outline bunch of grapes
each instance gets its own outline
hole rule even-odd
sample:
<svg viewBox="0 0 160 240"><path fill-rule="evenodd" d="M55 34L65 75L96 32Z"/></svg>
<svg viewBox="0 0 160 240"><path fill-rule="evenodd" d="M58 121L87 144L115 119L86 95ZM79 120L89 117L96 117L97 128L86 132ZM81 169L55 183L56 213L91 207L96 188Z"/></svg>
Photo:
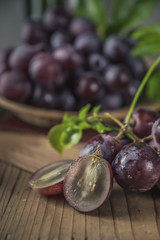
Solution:
<svg viewBox="0 0 160 240"><path fill-rule="evenodd" d="M131 120L127 127L128 128L121 126L119 133L112 131L108 133L99 134L86 142L77 159L73 161L60 161L44 167L36 172L30 179L30 185L41 193L47 195L51 195L58 194L63 192L66 199L72 207L81 212L89 212L101 206L105 200L109 197L112 189L113 181L113 177L122 188L136 192L143 192L151 190L155 186L160 186L160 116L158 112L146 109L137 109L132 113ZM132 136L132 142L130 136Z"/></svg>
<svg viewBox="0 0 160 240"><path fill-rule="evenodd" d="M55 7L47 10L41 20L29 20L24 24L21 35L23 41L22 45L14 48L6 48L0 50L0 94L4 97L10 100L28 104L41 108L77 111L89 102L93 106L100 105L102 110L114 110L130 103L134 96L141 80L144 75L146 68L144 61L139 58L132 58L131 51L135 44L133 40L129 38L117 36L111 36L103 41L96 33L96 29L92 21L83 17L73 17L68 11Z"/></svg>

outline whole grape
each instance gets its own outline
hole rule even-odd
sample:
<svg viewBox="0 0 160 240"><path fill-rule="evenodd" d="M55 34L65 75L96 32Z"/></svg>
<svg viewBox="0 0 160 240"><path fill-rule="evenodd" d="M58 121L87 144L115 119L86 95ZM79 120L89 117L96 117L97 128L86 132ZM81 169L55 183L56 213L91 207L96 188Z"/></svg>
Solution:
<svg viewBox="0 0 160 240"><path fill-rule="evenodd" d="M90 32L94 32L95 28L95 27L92 21L86 18L82 17L76 17L78 18L73 18L70 23L69 28L70 33L75 37L76 37L84 33Z"/></svg>
<svg viewBox="0 0 160 240"><path fill-rule="evenodd" d="M105 70L104 75L104 83L107 89L108 89L112 90L116 92L123 92L128 86L131 81L131 75L129 69L124 65L121 64L115 65L116 64L108 66L109 67Z"/></svg>
<svg viewBox="0 0 160 240"><path fill-rule="evenodd" d="M53 7L55 8L50 8L44 13L43 20L43 24L45 28L48 32L52 32L56 30L58 30L65 29L69 23L71 17L70 16L64 9L57 7Z"/></svg>
<svg viewBox="0 0 160 240"><path fill-rule="evenodd" d="M113 137L108 134L99 134L95 136L87 141L84 146L81 150L79 156L84 156L82 155L90 154L94 153L97 149L98 146L100 146L102 155L103 158L107 160L107 161L111 163L115 157L117 153L121 150L121 148L120 144L113 139Z"/></svg>
<svg viewBox="0 0 160 240"><path fill-rule="evenodd" d="M67 44L71 42L71 36L67 33L69 32L61 31L58 30L56 31L51 35L50 39L50 43L52 50L54 50Z"/></svg>
<svg viewBox="0 0 160 240"><path fill-rule="evenodd" d="M63 90L59 93L58 98L58 107L60 110L67 111L71 111L75 110L76 106L76 99L72 92L68 89L67 88Z"/></svg>
<svg viewBox="0 0 160 240"><path fill-rule="evenodd" d="M7 99L19 102L25 102L30 97L32 90L32 85L30 81L27 77L25 73L15 70L11 70L13 71L7 71L2 74L0 78L0 94Z"/></svg>
<svg viewBox="0 0 160 240"><path fill-rule="evenodd" d="M21 33L21 35L22 39L25 43L33 45L41 42L47 42L47 35L45 31L44 30L44 29L40 20L39 21L37 20L28 20L23 26Z"/></svg>
<svg viewBox="0 0 160 240"><path fill-rule="evenodd" d="M147 136L151 134L153 124L160 116L157 111L156 113L155 111L143 108L138 108L140 109L136 109L132 114L131 118L133 122L133 124L131 126L132 131L140 138L146 137Z"/></svg>
<svg viewBox="0 0 160 240"><path fill-rule="evenodd" d="M43 87L44 86L36 85L34 89L32 97L31 102L32 105L40 108L49 109L56 109L58 104L57 95L52 91Z"/></svg>
<svg viewBox="0 0 160 240"><path fill-rule="evenodd" d="M147 191L153 188L158 181L160 177L160 160L159 156L156 151L151 148L148 144L144 143L136 142L138 143L133 143L128 145L121 150L116 156L113 162L112 161L112 166L115 178L119 185L125 189L132 191L141 192Z"/></svg>
<svg viewBox="0 0 160 240"><path fill-rule="evenodd" d="M61 66L63 66L65 70L74 70L76 68L80 67L84 64L84 60L82 56L77 52L75 50L71 45L67 44L60 47L55 50L52 55L55 60L61 64Z"/></svg>
<svg viewBox="0 0 160 240"><path fill-rule="evenodd" d="M105 42L103 46L103 51L106 57L112 61L113 62L123 62L129 55L130 49L129 44L126 44L126 43L122 37L118 36L110 36Z"/></svg>
<svg viewBox="0 0 160 240"><path fill-rule="evenodd" d="M127 60L127 64L129 67L134 77L140 80L144 77L145 74L147 69L146 66L146 65L143 59L139 58L130 58L128 59Z"/></svg>
<svg viewBox="0 0 160 240"><path fill-rule="evenodd" d="M92 33L84 33L75 38L74 45L77 51L81 53L81 54L88 55L95 52L99 51L101 47L101 41L100 39L96 34Z"/></svg>
<svg viewBox="0 0 160 240"><path fill-rule="evenodd" d="M109 61L102 55L98 53L94 53L90 55L89 56L88 60L89 68L92 70L97 72L101 72L99 73L103 72L104 69L109 65Z"/></svg>
<svg viewBox="0 0 160 240"><path fill-rule="evenodd" d="M59 63L56 62L52 57L51 53L47 52L41 52L35 55L30 63L29 70L30 75L37 83L46 85L47 86L49 85L54 88L58 88L62 87L65 81L65 77L63 73L62 69Z"/></svg>
<svg viewBox="0 0 160 240"><path fill-rule="evenodd" d="M121 108L123 105L123 99L121 95L122 94L114 93L106 93L106 95L100 99L99 103L101 107L101 109L102 111L107 110L115 110Z"/></svg>
<svg viewBox="0 0 160 240"><path fill-rule="evenodd" d="M83 76L83 77L78 80L75 89L75 91L78 97L85 100L95 101L96 100L103 94L103 88L100 75L99 75L94 72L86 72Z"/></svg>

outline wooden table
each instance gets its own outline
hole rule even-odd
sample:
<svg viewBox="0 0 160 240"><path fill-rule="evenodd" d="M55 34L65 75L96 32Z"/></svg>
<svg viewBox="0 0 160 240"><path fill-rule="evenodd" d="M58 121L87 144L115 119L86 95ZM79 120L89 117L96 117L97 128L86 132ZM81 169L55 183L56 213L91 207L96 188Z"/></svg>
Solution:
<svg viewBox="0 0 160 240"><path fill-rule="evenodd" d="M160 240L160 192L156 188L149 192L140 194L125 191L115 183L109 200L104 203L102 207L90 213L82 214L72 209L64 199L63 195L52 197L45 197L38 194L29 187L28 182L32 172L45 164L62 159L76 158L83 143L79 144L71 150L66 151L62 157L53 150L48 141L46 135L27 132L20 132L1 129L0 134L0 215L0 240L66 240L136 240Z"/></svg>

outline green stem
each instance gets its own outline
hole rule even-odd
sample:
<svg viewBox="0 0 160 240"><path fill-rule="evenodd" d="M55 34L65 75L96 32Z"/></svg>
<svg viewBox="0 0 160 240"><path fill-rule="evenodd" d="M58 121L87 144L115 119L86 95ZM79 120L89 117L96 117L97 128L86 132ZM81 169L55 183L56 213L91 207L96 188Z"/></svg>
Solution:
<svg viewBox="0 0 160 240"><path fill-rule="evenodd" d="M133 111L138 100L141 93L144 88L144 87L152 73L157 66L160 62L160 56L159 56L152 65L146 74L141 83L136 94L137 95L135 95L130 107L127 115L125 121L126 124L128 125Z"/></svg>

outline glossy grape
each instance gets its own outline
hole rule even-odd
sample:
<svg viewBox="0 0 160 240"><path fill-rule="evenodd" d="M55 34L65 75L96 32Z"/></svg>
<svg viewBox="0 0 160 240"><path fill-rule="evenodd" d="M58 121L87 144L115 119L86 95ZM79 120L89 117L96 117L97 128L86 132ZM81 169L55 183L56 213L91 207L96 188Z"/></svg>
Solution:
<svg viewBox="0 0 160 240"><path fill-rule="evenodd" d="M74 45L77 51L79 51L81 54L88 55L95 52L99 51L101 46L101 42L100 38L96 35L92 33L86 33L79 35L75 40Z"/></svg>
<svg viewBox="0 0 160 240"><path fill-rule="evenodd" d="M104 73L104 83L106 87L107 88L117 92L121 92L128 87L129 84L131 80L131 75L128 68L124 65L110 65L106 70Z"/></svg>
<svg viewBox="0 0 160 240"><path fill-rule="evenodd" d="M53 7L55 8L51 8L46 11L43 18L43 24L46 30L50 32L52 32L59 29L65 29L69 23L70 19L70 15L63 9L58 7Z"/></svg>
<svg viewBox="0 0 160 240"><path fill-rule="evenodd" d="M130 49L129 45L124 41L124 39L118 36L110 36L105 42L103 47L103 51L106 57L110 59L113 62L121 62L125 60L128 57Z"/></svg>
<svg viewBox="0 0 160 240"><path fill-rule="evenodd" d="M109 63L106 58L102 55L98 53L94 53L90 55L88 59L89 68L94 71L101 72L109 65Z"/></svg>
<svg viewBox="0 0 160 240"><path fill-rule="evenodd" d="M19 71L14 70L10 71L7 71L2 74L0 78L0 94L7 99L19 102L24 102L30 97L32 89L32 87L31 83L24 73Z"/></svg>
<svg viewBox="0 0 160 240"><path fill-rule="evenodd" d="M37 54L36 54L30 63L29 70L30 76L38 83L40 83L46 85L50 85L51 87L58 88L62 87L65 81L65 77L63 73L62 69L59 63L56 62L52 57L51 53L47 52L42 52Z"/></svg>
<svg viewBox="0 0 160 240"><path fill-rule="evenodd" d="M139 137L142 138L147 136L151 134L153 124L160 116L157 112L147 109L141 108L136 110L135 110L132 115L132 119L133 123L131 127L132 127L132 131Z"/></svg>
<svg viewBox="0 0 160 240"><path fill-rule="evenodd" d="M100 97L103 92L103 90L100 76L97 74L93 72L88 72L84 74L82 78L81 77L77 83L75 91L76 91L77 96L81 98L81 99L88 100L94 100L94 101Z"/></svg>
<svg viewBox="0 0 160 240"><path fill-rule="evenodd" d="M160 177L160 159L157 153L148 145L144 143L142 143L136 142L138 143L133 143L127 146L120 151L116 156L113 162L112 161L112 166L114 174L114 176L116 180L119 184L122 187L128 190L139 192L142 192L147 191L153 188L158 181Z"/></svg>
<svg viewBox="0 0 160 240"><path fill-rule="evenodd" d="M121 108L123 105L123 99L121 95L122 94L114 93L105 93L107 94L103 97L102 98L99 103L100 103L101 106L101 110L105 111L106 109L106 111L111 110L115 110Z"/></svg>
<svg viewBox="0 0 160 240"><path fill-rule="evenodd" d="M60 110L67 111L72 111L76 109L76 99L75 97L69 89L66 89L62 91L61 92L58 97L58 107Z"/></svg>
<svg viewBox="0 0 160 240"><path fill-rule="evenodd" d="M82 155L90 154L94 153L97 149L98 146L100 146L102 155L104 159L111 163L115 157L118 152L120 151L121 147L118 142L116 142L113 138L113 137L108 134L99 134L95 136L87 141L84 146L81 150L79 156L84 156Z"/></svg>
<svg viewBox="0 0 160 240"><path fill-rule="evenodd" d="M71 45L64 45L60 47L53 52L53 58L63 66L65 70L74 70L74 69L82 66L84 62L84 60L82 56L78 53L75 50Z"/></svg>

